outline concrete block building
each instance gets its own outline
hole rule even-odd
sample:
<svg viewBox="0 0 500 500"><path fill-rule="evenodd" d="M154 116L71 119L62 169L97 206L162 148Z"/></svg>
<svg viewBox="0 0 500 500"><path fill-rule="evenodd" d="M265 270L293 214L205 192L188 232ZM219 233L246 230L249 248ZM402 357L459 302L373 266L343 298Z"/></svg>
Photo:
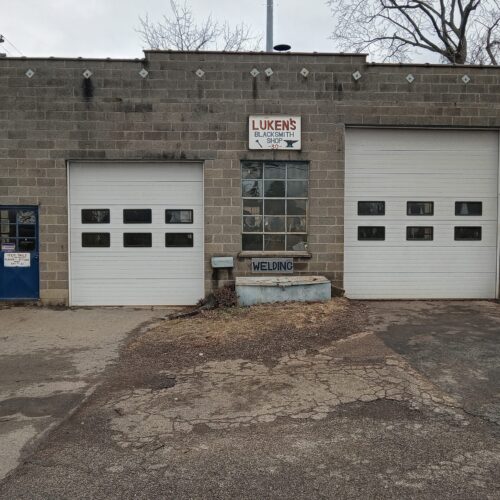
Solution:
<svg viewBox="0 0 500 500"><path fill-rule="evenodd" d="M142 60L0 58L0 300L39 300L44 304L113 305L193 304L209 291L240 276L255 274L252 259L292 258L294 275L324 275L353 298L497 298L499 293L499 179L500 67L372 64L362 55L337 54L181 52L148 51ZM212 257L233 257L234 267L213 269Z"/></svg>

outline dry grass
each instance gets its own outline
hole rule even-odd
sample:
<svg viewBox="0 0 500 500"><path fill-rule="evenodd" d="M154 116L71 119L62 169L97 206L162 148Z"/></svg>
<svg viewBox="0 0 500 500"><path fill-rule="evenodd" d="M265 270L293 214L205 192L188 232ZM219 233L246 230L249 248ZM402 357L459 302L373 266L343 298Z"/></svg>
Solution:
<svg viewBox="0 0 500 500"><path fill-rule="evenodd" d="M311 351L363 330L366 326L365 308L362 304L342 298L337 298L325 303L289 303L260 305L248 308L236 308L207 311L197 316L172 320L166 320L151 330L136 337L123 352L124 357L113 383L117 386L147 386L160 371L174 373L178 370L216 360L235 359L255 360L273 366L283 354L295 352L303 349Z"/></svg>
<svg viewBox="0 0 500 500"><path fill-rule="evenodd" d="M323 331L334 333L335 327L345 327L346 316L350 316L352 306L347 299L339 298L328 302L316 303L299 303L266 304L245 308L223 309L203 312L195 317L171 320L166 320L160 325L135 340L129 347L133 349L154 345L158 347L165 344L174 344L201 348L210 344L222 346L226 344L232 344L236 341L243 342L265 337L277 333L290 335L303 333L306 337L306 332L312 333Z"/></svg>

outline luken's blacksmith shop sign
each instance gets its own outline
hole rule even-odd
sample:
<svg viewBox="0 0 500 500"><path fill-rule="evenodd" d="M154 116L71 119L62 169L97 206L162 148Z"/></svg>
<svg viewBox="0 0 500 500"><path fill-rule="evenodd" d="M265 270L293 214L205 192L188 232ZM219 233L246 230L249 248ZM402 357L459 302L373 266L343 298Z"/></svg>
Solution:
<svg viewBox="0 0 500 500"><path fill-rule="evenodd" d="M249 116L249 150L301 150L301 116L283 116Z"/></svg>

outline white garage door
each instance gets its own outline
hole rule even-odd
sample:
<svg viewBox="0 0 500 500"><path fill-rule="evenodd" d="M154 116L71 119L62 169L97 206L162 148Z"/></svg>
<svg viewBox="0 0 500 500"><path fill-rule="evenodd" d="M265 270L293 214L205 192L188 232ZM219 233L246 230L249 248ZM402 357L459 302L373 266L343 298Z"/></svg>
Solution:
<svg viewBox="0 0 500 500"><path fill-rule="evenodd" d="M498 187L499 152L498 133L478 131L349 129L346 134L345 225L344 287L349 298L495 298L497 275Z"/></svg>
<svg viewBox="0 0 500 500"><path fill-rule="evenodd" d="M87 163L70 163L69 172L70 234L70 304L76 305L193 305L204 295L203 194L203 173L201 164Z"/></svg>

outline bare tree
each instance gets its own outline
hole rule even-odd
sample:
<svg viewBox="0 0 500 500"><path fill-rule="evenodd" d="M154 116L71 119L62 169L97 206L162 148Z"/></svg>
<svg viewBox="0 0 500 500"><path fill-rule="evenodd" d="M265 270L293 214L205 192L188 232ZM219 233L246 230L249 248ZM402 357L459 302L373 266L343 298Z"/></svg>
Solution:
<svg viewBox="0 0 500 500"><path fill-rule="evenodd" d="M175 0L170 0L171 14L163 16L161 21L152 21L147 14L144 18L139 17L140 25L139 32L143 41L152 49L191 51L210 50L238 51L247 50L258 50L262 38L253 35L251 28L244 23L232 27L227 21L222 23L216 20L210 15L199 24L196 20L191 7L186 1L182 4Z"/></svg>
<svg viewBox="0 0 500 500"><path fill-rule="evenodd" d="M457 64L498 64L500 57L500 0L327 0L335 19L336 26L331 38L339 43L342 50L361 52L367 51L382 57L384 61L408 61L411 54L417 53L421 50L437 54L442 61Z"/></svg>

